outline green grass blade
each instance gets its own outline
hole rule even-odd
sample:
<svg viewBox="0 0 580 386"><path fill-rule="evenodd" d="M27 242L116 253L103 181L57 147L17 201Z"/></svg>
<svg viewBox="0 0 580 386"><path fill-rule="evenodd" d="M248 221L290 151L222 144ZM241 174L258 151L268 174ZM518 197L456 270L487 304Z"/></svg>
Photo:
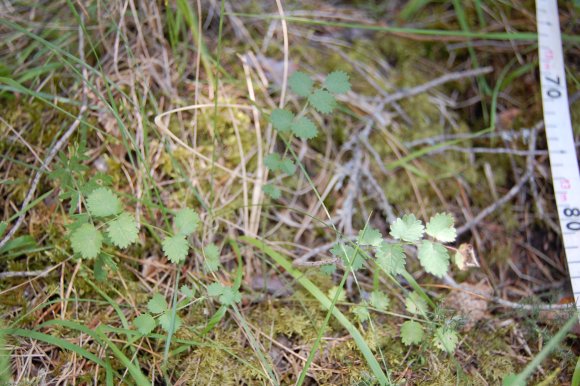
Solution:
<svg viewBox="0 0 580 386"><path fill-rule="evenodd" d="M578 322L579 314L575 311L572 316L564 325L548 342L544 347L528 364L523 371L516 375L509 378L509 382L504 378L504 386L513 385L526 385L526 379L530 377L544 360L553 350L557 348L561 341L565 338L567 334L574 326Z"/></svg>
<svg viewBox="0 0 580 386"><path fill-rule="evenodd" d="M500 40L516 40L533 42L537 41L537 34L534 32L482 32L447 30L429 29L398 27L368 24L330 21L301 17L285 16L285 20L290 23L295 23L347 28L377 31L381 32L414 35L441 37L458 40L471 39ZM278 19L281 17L274 15L267 15L247 13L231 13L234 15L240 17L262 19ZM575 44L580 43L580 35L571 35L562 34L562 41Z"/></svg>
<svg viewBox="0 0 580 386"><path fill-rule="evenodd" d="M252 245L270 257L278 264L283 267L286 271L312 295L316 298L325 309L331 309L332 302L317 286L300 272L293 267L291 262L282 255L264 244L263 242L248 236L241 236L240 240ZM389 385L389 380L361 334L358 330L338 308L332 308L332 314L338 321L349 333L353 338L359 349L366 360L373 373L381 385Z"/></svg>
<svg viewBox="0 0 580 386"><path fill-rule="evenodd" d="M92 353L79 346L61 338L56 337L36 331L23 329L2 329L0 332L0 336L6 335L19 336L36 340L41 341L60 348L64 350L72 351L78 355L83 357L104 368L108 367L104 361Z"/></svg>

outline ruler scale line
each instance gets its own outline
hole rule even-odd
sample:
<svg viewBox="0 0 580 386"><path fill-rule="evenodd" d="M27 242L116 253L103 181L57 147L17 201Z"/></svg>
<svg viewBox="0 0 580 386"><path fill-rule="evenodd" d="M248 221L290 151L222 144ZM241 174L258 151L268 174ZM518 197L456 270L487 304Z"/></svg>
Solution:
<svg viewBox="0 0 580 386"><path fill-rule="evenodd" d="M572 289L578 309L580 305L580 275L571 269L573 265L577 269L580 259L580 174L569 110L560 27L557 4L557 0L536 0L536 9L538 36L538 44L544 124L548 145L548 152L550 159L550 165L560 226L562 230L563 248L566 256Z"/></svg>

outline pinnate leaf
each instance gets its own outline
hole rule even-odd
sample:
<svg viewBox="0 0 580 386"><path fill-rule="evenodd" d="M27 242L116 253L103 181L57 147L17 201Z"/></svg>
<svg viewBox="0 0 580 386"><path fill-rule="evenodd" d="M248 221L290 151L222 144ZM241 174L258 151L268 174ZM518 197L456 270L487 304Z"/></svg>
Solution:
<svg viewBox="0 0 580 386"><path fill-rule="evenodd" d="M185 236L193 233L197 228L199 224L200 220L199 216L193 209L189 208L183 208L176 213L174 220L174 226L176 233Z"/></svg>
<svg viewBox="0 0 580 386"><path fill-rule="evenodd" d="M306 74L300 71L296 71L288 78L288 83L293 92L302 97L306 97L311 93L312 89L313 82L311 78Z"/></svg>
<svg viewBox="0 0 580 386"><path fill-rule="evenodd" d="M262 189L264 193L273 199L278 199L281 197L281 193L280 189L272 184L265 184Z"/></svg>
<svg viewBox="0 0 580 386"><path fill-rule="evenodd" d="M158 314L163 313L167 311L169 307L167 302L165 298L162 294L159 293L155 293L152 297L147 304L147 308L150 312L154 314Z"/></svg>
<svg viewBox="0 0 580 386"><path fill-rule="evenodd" d="M382 240L382 235L378 230L370 226L365 229L359 231L358 238L358 243L361 245L365 245L377 247L381 244Z"/></svg>
<svg viewBox="0 0 580 386"><path fill-rule="evenodd" d="M114 220L108 224L107 233L112 243L120 248L125 248L136 241L138 237L138 227L134 216L126 212L123 212Z"/></svg>
<svg viewBox="0 0 580 386"><path fill-rule="evenodd" d="M303 140L307 140L316 137L318 133L316 126L309 118L302 116L295 120L292 124L291 129L294 134L298 137Z"/></svg>
<svg viewBox="0 0 580 386"><path fill-rule="evenodd" d="M401 274L405 272L406 257L403 249L401 245L388 243L384 240L379 247L376 252L376 264L380 267L386 272L392 275Z"/></svg>
<svg viewBox="0 0 580 386"><path fill-rule="evenodd" d="M276 109L271 112L270 121L273 127L277 130L281 132L285 132L289 131L292 124L295 115L291 112L283 109Z"/></svg>
<svg viewBox="0 0 580 386"><path fill-rule="evenodd" d="M156 326L156 322L154 318L149 314L141 314L141 315L134 319L133 323L140 333L144 335L147 335L153 331L153 330Z"/></svg>
<svg viewBox="0 0 580 386"><path fill-rule="evenodd" d="M446 248L442 244L424 240L418 247L418 257L421 264L425 269L428 272L440 278L446 274L449 268L449 263L450 257Z"/></svg>
<svg viewBox="0 0 580 386"><path fill-rule="evenodd" d="M342 71L334 71L327 76L324 82L323 86L330 92L335 94L339 94L346 93L351 90L351 86L348 74Z"/></svg>
<svg viewBox="0 0 580 386"><path fill-rule="evenodd" d="M72 232L70 239L72 248L74 252L79 254L83 259L91 259L97 257L101 249L103 237L100 231L91 223L84 223Z"/></svg>
<svg viewBox="0 0 580 386"><path fill-rule="evenodd" d="M96 217L105 217L117 214L121 211L121 203L119 199L115 193L109 189L104 187L96 189L89 195L87 199L87 203L88 209L91 214Z"/></svg>
<svg viewBox="0 0 580 386"><path fill-rule="evenodd" d="M408 346L415 344L419 344L423 340L424 332L422 327L420 323L413 321L408 320L401 327L401 338L403 343Z"/></svg>
<svg viewBox="0 0 580 386"><path fill-rule="evenodd" d="M165 239L162 244L162 248L166 257L172 262L177 264L184 261L188 253L189 249L189 245L184 235L175 235Z"/></svg>
<svg viewBox="0 0 580 386"><path fill-rule="evenodd" d="M454 221L453 217L449 214L445 213L439 213L432 217L426 226L426 233L439 241L444 243L449 242L454 242L457 236L456 228L455 230L454 226Z"/></svg>
<svg viewBox="0 0 580 386"><path fill-rule="evenodd" d="M407 214L401 218L397 218L391 225L390 235L396 239L400 239L404 241L415 242L421 239L423 235L424 231L424 227L421 221L417 219L413 214Z"/></svg>
<svg viewBox="0 0 580 386"><path fill-rule="evenodd" d="M325 90L317 90L308 97L308 100L315 109L321 113L325 114L329 114L335 109L336 105L336 99L332 94Z"/></svg>

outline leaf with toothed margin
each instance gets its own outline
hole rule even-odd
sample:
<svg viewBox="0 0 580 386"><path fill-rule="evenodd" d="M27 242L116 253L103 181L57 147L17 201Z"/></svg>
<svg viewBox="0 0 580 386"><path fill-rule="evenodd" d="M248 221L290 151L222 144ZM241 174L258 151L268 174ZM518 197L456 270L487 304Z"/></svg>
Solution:
<svg viewBox="0 0 580 386"><path fill-rule="evenodd" d="M306 74L300 71L296 71L290 76L288 80L288 84L292 91L298 95L302 97L307 97L311 93L313 84L313 80Z"/></svg>
<svg viewBox="0 0 580 386"><path fill-rule="evenodd" d="M98 217L105 217L117 214L121 211L121 203L118 197L114 192L107 188L98 188L93 191L87 198L87 206L89 211L93 216Z"/></svg>
<svg viewBox="0 0 580 386"><path fill-rule="evenodd" d="M327 76L324 82L323 86L330 92L336 94L340 94L347 93L351 88L351 84L349 80L349 75L342 71L334 71Z"/></svg>
<svg viewBox="0 0 580 386"><path fill-rule="evenodd" d="M455 241L457 234L456 230L454 227L454 221L453 217L449 214L445 213L439 213L432 217L426 226L426 233L441 242L446 243Z"/></svg>
<svg viewBox="0 0 580 386"><path fill-rule="evenodd" d="M275 200L279 199L281 197L281 193L280 189L272 184L267 184L262 187L263 192L270 197Z"/></svg>
<svg viewBox="0 0 580 386"><path fill-rule="evenodd" d="M189 245L184 235L178 235L180 234L168 237L162 242L162 248L165 255L171 262L176 264L180 263L184 261L188 254L189 249Z"/></svg>
<svg viewBox="0 0 580 386"><path fill-rule="evenodd" d="M141 334L146 335L147 335L153 331L153 330L156 326L156 322L154 318L149 314L142 314L133 320L133 324L138 330Z"/></svg>
<svg viewBox="0 0 580 386"><path fill-rule="evenodd" d="M334 96L328 91L319 89L310 95L308 98L309 103L319 112L324 114L328 114L332 112L336 107L336 100Z"/></svg>
<svg viewBox="0 0 580 386"><path fill-rule="evenodd" d="M112 243L118 247L123 249L138 240L138 232L139 230L134 216L126 212L123 212L114 220L108 224L107 233Z"/></svg>
<svg viewBox="0 0 580 386"><path fill-rule="evenodd" d="M93 259L100 253L103 237L100 231L91 223L84 223L72 232L70 238L71 244L73 251L85 259Z"/></svg>
<svg viewBox="0 0 580 386"><path fill-rule="evenodd" d="M415 344L419 344L423 339L424 333L423 328L420 323L413 321L409 320L404 323L401 327L401 339L404 345L409 346Z"/></svg>
<svg viewBox="0 0 580 386"><path fill-rule="evenodd" d="M446 248L441 244L425 240L420 244L418 246L418 257L421 264L424 267L426 271L438 277L442 278L448 271L450 263L449 264L450 257Z"/></svg>
<svg viewBox="0 0 580 386"><path fill-rule="evenodd" d="M270 117L270 121L273 127L280 132L288 132L290 129L295 115L291 112L283 109L276 109L272 111Z"/></svg>
<svg viewBox="0 0 580 386"><path fill-rule="evenodd" d="M400 239L404 241L413 242L420 240L423 236L424 231L424 227L421 221L417 219L413 214L407 214L401 218L397 218L391 225L390 235L396 239Z"/></svg>
<svg viewBox="0 0 580 386"><path fill-rule="evenodd" d="M305 117L300 117L292 123L291 129L294 134L300 139L305 140L311 139L317 136L318 132L315 124L309 118Z"/></svg>

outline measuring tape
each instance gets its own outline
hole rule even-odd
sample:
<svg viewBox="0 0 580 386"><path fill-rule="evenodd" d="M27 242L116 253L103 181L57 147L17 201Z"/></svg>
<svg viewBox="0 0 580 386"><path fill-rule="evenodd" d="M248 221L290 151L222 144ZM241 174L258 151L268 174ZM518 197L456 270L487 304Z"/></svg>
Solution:
<svg viewBox="0 0 580 386"><path fill-rule="evenodd" d="M557 4L557 0L536 0L536 7L539 47L539 56L543 110L545 127L547 137L552 177L560 224L573 292L577 307L580 308L580 176L570 116L559 21Z"/></svg>

